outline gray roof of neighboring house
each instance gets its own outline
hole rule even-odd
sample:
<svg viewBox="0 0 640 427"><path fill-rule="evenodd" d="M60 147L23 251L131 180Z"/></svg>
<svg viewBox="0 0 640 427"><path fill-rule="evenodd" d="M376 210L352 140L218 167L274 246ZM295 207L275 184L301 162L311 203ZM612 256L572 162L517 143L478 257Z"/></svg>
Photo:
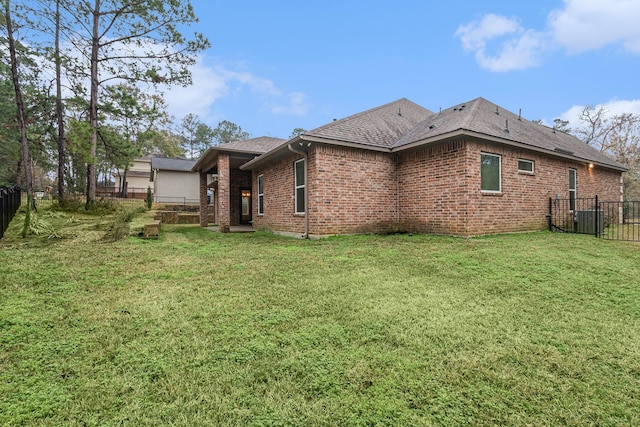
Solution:
<svg viewBox="0 0 640 427"><path fill-rule="evenodd" d="M191 172L192 167L196 164L196 160L179 159L171 158L165 158L155 157L151 159L151 169L163 170L178 171Z"/></svg>
<svg viewBox="0 0 640 427"><path fill-rule="evenodd" d="M312 137L379 147L390 148L404 135L420 123L434 114L427 109L406 99L402 99L338 120L304 133L303 138Z"/></svg>
<svg viewBox="0 0 640 427"><path fill-rule="evenodd" d="M458 131L466 131L503 140L509 141L536 150L541 150L561 155L595 162L612 167L625 169L622 165L575 137L571 135L525 119L482 98L477 98L471 101L454 106L431 116L401 138L394 144L394 148L399 149L406 146L444 137L448 134Z"/></svg>

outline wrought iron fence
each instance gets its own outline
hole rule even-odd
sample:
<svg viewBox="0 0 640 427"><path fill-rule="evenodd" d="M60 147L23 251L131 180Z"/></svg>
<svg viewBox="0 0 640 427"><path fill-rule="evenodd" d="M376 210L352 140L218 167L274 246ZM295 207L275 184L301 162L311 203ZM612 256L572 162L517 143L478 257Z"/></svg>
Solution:
<svg viewBox="0 0 640 427"><path fill-rule="evenodd" d="M597 196L593 198L557 199L550 198L548 217L550 231L554 231L593 235L604 239L634 241L640 241L640 201L599 201Z"/></svg>
<svg viewBox="0 0 640 427"><path fill-rule="evenodd" d="M549 212L548 214L550 231L555 231L584 234L593 234L601 227L600 223L596 228L596 222L601 216L596 214L597 198L570 198L572 199L549 198Z"/></svg>
<svg viewBox="0 0 640 427"><path fill-rule="evenodd" d="M2 238L11 221L21 204L21 189L16 186L14 187L4 187L0 188L0 238Z"/></svg>
<svg viewBox="0 0 640 427"><path fill-rule="evenodd" d="M600 235L603 239L633 241L640 241L640 201L634 201L612 202L606 201L600 203L600 209L602 210L604 218L604 227L603 231Z"/></svg>

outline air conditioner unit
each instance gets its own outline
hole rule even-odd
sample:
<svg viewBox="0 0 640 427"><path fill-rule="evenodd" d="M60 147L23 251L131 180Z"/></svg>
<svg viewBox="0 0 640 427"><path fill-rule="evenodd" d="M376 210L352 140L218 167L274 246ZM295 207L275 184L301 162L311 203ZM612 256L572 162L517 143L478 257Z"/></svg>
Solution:
<svg viewBox="0 0 640 427"><path fill-rule="evenodd" d="M574 219L576 226L576 232L582 234L595 234L596 226L596 210L575 210L574 213ZM604 229L604 214L603 210L597 210L598 218L598 234L603 233Z"/></svg>

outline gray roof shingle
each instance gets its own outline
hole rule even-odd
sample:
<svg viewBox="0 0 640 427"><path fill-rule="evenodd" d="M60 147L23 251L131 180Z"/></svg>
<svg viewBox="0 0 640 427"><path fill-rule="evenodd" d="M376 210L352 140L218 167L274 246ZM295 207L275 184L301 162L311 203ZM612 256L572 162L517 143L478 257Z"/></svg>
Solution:
<svg viewBox="0 0 640 427"><path fill-rule="evenodd" d="M627 170L624 166L573 136L525 119L482 98L478 98L436 113L403 98L396 101L337 120L307 132L289 141L276 138L264 137L230 143L211 148L198 162L195 168L201 167L213 151L234 151L262 155L245 163L247 169L252 169L287 150L287 144L294 140L311 141L340 145L359 145L364 148L393 152L424 144L434 143L456 135L465 134L505 144L509 144L561 157L595 163L622 171Z"/></svg>
<svg viewBox="0 0 640 427"><path fill-rule="evenodd" d="M155 157L151 159L151 169L167 170L176 171L182 171L191 172L192 167L196 164L196 160L179 159L171 158L165 158Z"/></svg>
<svg viewBox="0 0 640 427"><path fill-rule="evenodd" d="M390 148L404 135L428 117L435 114L425 108L406 99L402 99L338 120L304 133L304 136L309 136L332 140L386 148Z"/></svg>
<svg viewBox="0 0 640 427"><path fill-rule="evenodd" d="M393 148L399 148L409 144L442 136L460 130L473 132L484 135L510 141L529 146L533 149L542 149L589 161L593 161L617 168L624 168L624 166L573 136L525 119L482 98L477 98L473 100L442 111L429 117L401 138L396 141Z"/></svg>
<svg viewBox="0 0 640 427"><path fill-rule="evenodd" d="M255 138L227 143L216 146L215 148L220 151L237 151L250 153L263 154L280 145L285 141L284 139L264 136Z"/></svg>

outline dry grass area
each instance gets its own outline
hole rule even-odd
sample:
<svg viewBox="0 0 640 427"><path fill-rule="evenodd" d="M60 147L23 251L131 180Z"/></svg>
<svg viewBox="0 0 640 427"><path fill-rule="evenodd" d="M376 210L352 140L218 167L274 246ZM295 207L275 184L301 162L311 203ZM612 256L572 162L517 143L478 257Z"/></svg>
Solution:
<svg viewBox="0 0 640 427"><path fill-rule="evenodd" d="M102 238L114 218L54 212L48 219L60 236L19 237L19 215L0 245L0 424L7 425L445 425L612 425L640 425L640 245L600 240L590 236L536 233L467 239L413 235L339 237L317 241L296 240L267 234L218 234L192 226L164 226L159 240L141 240L133 236L110 244Z"/></svg>

